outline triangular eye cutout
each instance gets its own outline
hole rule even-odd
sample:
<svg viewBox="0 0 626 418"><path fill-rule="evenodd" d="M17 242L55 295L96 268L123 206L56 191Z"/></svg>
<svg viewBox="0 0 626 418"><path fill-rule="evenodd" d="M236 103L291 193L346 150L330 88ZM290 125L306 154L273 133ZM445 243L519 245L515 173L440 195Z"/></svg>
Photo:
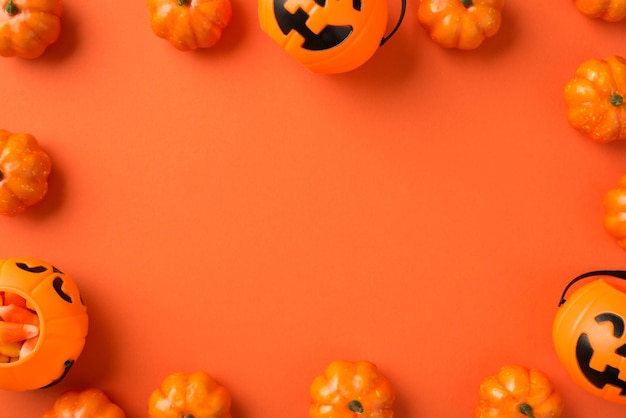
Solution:
<svg viewBox="0 0 626 418"><path fill-rule="evenodd" d="M626 359L626 344L619 347L619 348L615 350L615 353L622 357L625 357Z"/></svg>
<svg viewBox="0 0 626 418"><path fill-rule="evenodd" d="M316 4L317 3L320 6L325 7L326 3L326 0L314 0Z"/></svg>
<svg viewBox="0 0 626 418"><path fill-rule="evenodd" d="M285 9L286 0L273 0L275 17L281 31L284 35L288 35L292 31L296 32L305 40L302 44L302 49L313 51L321 51L331 49L336 47L342 43L352 34L353 28L349 25L337 26L339 25L326 25L319 33L315 33L307 26L307 22L310 17L302 8L298 8L296 12L292 13ZM326 4L326 0L315 0L317 4ZM335 2L340 0L331 0Z"/></svg>

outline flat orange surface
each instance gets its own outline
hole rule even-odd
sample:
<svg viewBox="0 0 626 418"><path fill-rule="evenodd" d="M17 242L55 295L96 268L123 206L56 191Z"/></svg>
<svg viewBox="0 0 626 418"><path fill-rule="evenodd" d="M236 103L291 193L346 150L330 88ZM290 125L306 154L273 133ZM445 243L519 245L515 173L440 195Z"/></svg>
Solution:
<svg viewBox="0 0 626 418"><path fill-rule="evenodd" d="M543 370L565 397L567 418L623 417L625 408L589 395L571 381L557 359L551 341L552 324L562 290L573 277L588 270L625 268L626 254L603 229L603 196L626 172L624 144L596 145L568 126L561 91L581 61L624 53L625 24L596 21L582 16L569 1L508 1L500 32L475 51L444 50L431 41L416 20L417 2L409 1L406 18L398 33L364 65L351 73L329 76L312 74L282 51L259 27L256 1L233 0L233 19L218 46L203 52L182 53L151 33L146 3L65 0L62 37L37 60L0 59L0 128L33 134L54 160L47 198L17 218L0 218L0 257L29 256L52 262L78 282L88 307L91 328L83 354L65 380L52 389L22 393L0 392L1 416L39 417L63 390L100 387L133 418L147 417L147 397L171 371L206 370L232 392L234 418L307 417L310 381L333 359L372 360L397 388L396 417L472 417L481 380L511 362Z"/></svg>

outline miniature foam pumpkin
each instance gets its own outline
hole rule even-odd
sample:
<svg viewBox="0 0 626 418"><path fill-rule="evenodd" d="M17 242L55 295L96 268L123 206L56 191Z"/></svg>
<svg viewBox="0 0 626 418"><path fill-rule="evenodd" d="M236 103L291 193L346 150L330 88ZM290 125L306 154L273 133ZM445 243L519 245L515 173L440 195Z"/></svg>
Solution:
<svg viewBox="0 0 626 418"><path fill-rule="evenodd" d="M310 392L311 402L309 412L310 418L393 418L394 414L395 391L389 380L382 375L375 364L368 361L353 361L337 360L329 364L323 374L316 377L310 385Z"/></svg>
<svg viewBox="0 0 626 418"><path fill-rule="evenodd" d="M599 143L606 143L617 140L626 139L626 114L624 100L626 92L626 59L619 56L610 56L604 59L591 59L584 62L578 67L574 75L566 84L563 91L565 103L567 108L567 120L572 127L581 132L593 141Z"/></svg>
<svg viewBox="0 0 626 418"><path fill-rule="evenodd" d="M230 0L147 0L150 17L150 24L153 31L158 37L165 39L176 48L182 51L189 51L201 48L208 48L216 44L221 38L223 31L230 23L232 16L232 8Z"/></svg>
<svg viewBox="0 0 626 418"><path fill-rule="evenodd" d="M2 7L0 14L0 56L7 57L17 56L22 58L31 59L39 57L47 47L57 41L61 30L62 0L4 0L0 3Z"/></svg>
<svg viewBox="0 0 626 418"><path fill-rule="evenodd" d="M291 56L314 73L340 73L350 71L364 64L388 38L384 37L388 19L388 7L387 0L258 0L258 14L262 30ZM398 24L402 21L406 0L402 1L402 11Z"/></svg>
<svg viewBox="0 0 626 418"><path fill-rule="evenodd" d="M617 185L609 190L604 197L604 210L605 208L604 225L605 229L611 236L617 240L619 246L626 250L626 174L619 181Z"/></svg>
<svg viewBox="0 0 626 418"><path fill-rule="evenodd" d="M445 48L455 48L463 50L472 50L480 46L484 40L493 36L499 31L501 24L501 12L504 6L504 0L420 0L418 8L418 21L433 41Z"/></svg>
<svg viewBox="0 0 626 418"><path fill-rule="evenodd" d="M125 414L119 406L111 402L107 396L102 390L95 388L91 388L80 391L69 391L65 392L58 397L51 409L45 412L42 418L125 418Z"/></svg>
<svg viewBox="0 0 626 418"><path fill-rule="evenodd" d="M37 338L33 340L33 346L24 351L24 355L9 363L0 362L0 389L18 391L32 390L51 386L63 380L83 350L88 327L88 319L86 310L75 282L67 275L49 263L33 258L11 258L0 261L0 291L4 296L4 306L9 306L7 298L18 296L36 316L39 329ZM15 354L19 356L21 348L17 346L18 350Z"/></svg>
<svg viewBox="0 0 626 418"><path fill-rule="evenodd" d="M476 418L520 417L539 418L556 418L560 416L564 407L564 403L560 393L556 391L546 375L541 371L534 369L530 369L520 365L505 365L496 374L486 378L481 382L479 392L479 402L475 411Z"/></svg>
<svg viewBox="0 0 626 418"><path fill-rule="evenodd" d="M48 188L48 177L51 170L51 160L32 135L24 133L14 134L5 130L0 129L0 214L11 216L19 215L28 207L38 202L46 195Z"/></svg>
<svg viewBox="0 0 626 418"><path fill-rule="evenodd" d="M626 289L620 280L626 280L626 271L616 270L600 270L582 274L570 282L563 293L553 325L553 341L557 355L569 375L581 388L594 395L619 404L626 404L626 336ZM596 279L579 287L566 299L565 294L575 283L588 278Z"/></svg>
<svg viewBox="0 0 626 418"><path fill-rule="evenodd" d="M200 371L190 373L176 372L169 375L164 379L160 387L151 394L148 404L148 418L231 418L231 396L227 389L217 383L209 373Z"/></svg>
<svg viewBox="0 0 626 418"><path fill-rule="evenodd" d="M611 22L615 22L620 21L626 17L626 0L575 0L575 7L584 15L591 18L596 18Z"/></svg>

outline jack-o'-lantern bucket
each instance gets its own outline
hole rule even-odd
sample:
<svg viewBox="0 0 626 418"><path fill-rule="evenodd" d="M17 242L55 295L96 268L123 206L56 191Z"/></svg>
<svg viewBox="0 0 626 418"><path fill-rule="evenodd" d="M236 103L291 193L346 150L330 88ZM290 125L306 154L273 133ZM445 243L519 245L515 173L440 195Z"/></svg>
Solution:
<svg viewBox="0 0 626 418"><path fill-rule="evenodd" d="M401 0L402 7L399 19L394 29L386 36L389 12L387 0L258 0L258 11L261 29L290 55L314 73L340 73L350 71L364 64L395 32L402 22L406 8L406 0Z"/></svg>
<svg viewBox="0 0 626 418"><path fill-rule="evenodd" d="M626 404L626 280L626 271L616 270L602 270L585 273L577 277L569 283L563 292L553 326L553 341L558 357L574 382L590 393L615 403ZM565 295L570 288L578 282L589 277L600 277L579 287L566 300Z"/></svg>
<svg viewBox="0 0 626 418"><path fill-rule="evenodd" d="M24 391L49 387L61 381L67 374L83 350L88 328L88 320L87 311L75 282L60 270L48 263L34 258L11 258L0 261L0 390Z"/></svg>

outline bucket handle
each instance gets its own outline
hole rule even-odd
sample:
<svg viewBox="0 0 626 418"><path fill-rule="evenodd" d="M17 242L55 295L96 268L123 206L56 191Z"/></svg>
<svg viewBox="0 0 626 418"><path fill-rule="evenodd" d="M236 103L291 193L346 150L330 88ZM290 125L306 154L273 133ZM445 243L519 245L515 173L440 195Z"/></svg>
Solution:
<svg viewBox="0 0 626 418"><path fill-rule="evenodd" d="M406 10L407 2L406 0L401 0L401 11L398 22L397 22L395 27L393 29L388 35L383 37L381 41L379 46L383 46L395 33L399 28L404 18Z"/></svg>
<svg viewBox="0 0 626 418"><path fill-rule="evenodd" d="M626 280L626 271L622 270L596 270L598 271L593 271L582 274L573 279L565 288L561 297L558 305L559 307L566 302L565 296L570 287L577 282L586 278L596 276L610 276L624 280Z"/></svg>

